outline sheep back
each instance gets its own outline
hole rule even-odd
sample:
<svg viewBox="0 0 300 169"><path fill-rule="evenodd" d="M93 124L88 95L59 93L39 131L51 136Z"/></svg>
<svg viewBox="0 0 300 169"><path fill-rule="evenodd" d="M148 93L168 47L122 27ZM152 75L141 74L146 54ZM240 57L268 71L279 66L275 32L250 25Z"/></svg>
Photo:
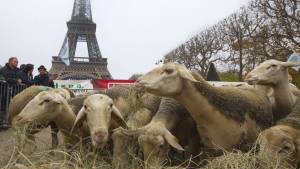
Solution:
<svg viewBox="0 0 300 169"><path fill-rule="evenodd" d="M194 85L201 94L208 99L209 103L221 111L224 115L237 121L243 123L246 118L246 114L249 114L250 118L256 121L259 126L266 128L272 125L273 121L272 106L267 96L261 91L254 88L249 88L245 89L236 87L221 87L217 88L210 85L199 75L195 73L193 73L194 78L200 82L193 82Z"/></svg>
<svg viewBox="0 0 300 169"><path fill-rule="evenodd" d="M286 117L282 119L277 122L278 125L285 125L298 129L300 129L300 97L298 97L293 108L291 113L286 116Z"/></svg>
<svg viewBox="0 0 300 169"><path fill-rule="evenodd" d="M13 97L9 105L8 112L9 116L9 120L11 123L12 118L21 112L22 110L27 104L30 101L39 93L43 91L46 91L51 89L51 88L43 86L32 86L27 88L18 94Z"/></svg>

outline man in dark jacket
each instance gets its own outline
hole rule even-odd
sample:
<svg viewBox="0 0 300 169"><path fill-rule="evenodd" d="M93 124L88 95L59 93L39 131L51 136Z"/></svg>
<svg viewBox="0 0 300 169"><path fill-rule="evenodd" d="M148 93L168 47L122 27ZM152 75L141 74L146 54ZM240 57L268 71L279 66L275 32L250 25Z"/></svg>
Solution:
<svg viewBox="0 0 300 169"><path fill-rule="evenodd" d="M23 84L27 84L25 85L30 86L34 84L33 76L32 74L34 67L34 65L32 64L27 64L22 68L24 69L22 69L17 73L17 77L21 79Z"/></svg>
<svg viewBox="0 0 300 169"><path fill-rule="evenodd" d="M7 89L7 85L14 85L21 84L22 80L16 76L19 70L17 66L18 66L18 59L15 57L11 57L6 64L1 70L1 74L4 78L7 83L7 84L3 84L4 88ZM0 93L1 94L1 98L0 115L0 130L7 129L9 126L7 120L7 107L6 107L8 100L9 97L13 97L16 93L14 86L11 91L10 93L8 90L4 90Z"/></svg>
<svg viewBox="0 0 300 169"><path fill-rule="evenodd" d="M38 75L34 77L35 85L47 86L50 87L54 88L54 85L53 80L50 79L46 68L42 65L39 68L38 66L39 75ZM58 140L57 136L58 130L59 132L57 125L52 121L47 124L50 125L52 132L52 145L58 146L56 145L59 143L54 141Z"/></svg>
<svg viewBox="0 0 300 169"><path fill-rule="evenodd" d="M18 59L15 57L11 57L6 65L1 69L1 73L7 83L11 85L19 84L23 81L21 79L17 77L17 74L19 70L17 66L18 66Z"/></svg>
<svg viewBox="0 0 300 169"><path fill-rule="evenodd" d="M51 82L52 82L50 78L49 77L47 70L42 64L38 69L39 73L39 75L35 76L34 81L35 81L35 85L39 85L44 86L53 87L55 86L52 86Z"/></svg>

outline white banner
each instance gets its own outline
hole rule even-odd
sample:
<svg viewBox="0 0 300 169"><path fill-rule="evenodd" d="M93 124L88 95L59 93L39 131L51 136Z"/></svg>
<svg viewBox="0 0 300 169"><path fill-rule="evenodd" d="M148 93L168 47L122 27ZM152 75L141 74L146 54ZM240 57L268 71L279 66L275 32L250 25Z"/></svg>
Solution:
<svg viewBox="0 0 300 169"><path fill-rule="evenodd" d="M56 88L68 88L74 91L76 95L87 92L87 91L92 90L93 90L93 86L90 80L54 80L55 89Z"/></svg>

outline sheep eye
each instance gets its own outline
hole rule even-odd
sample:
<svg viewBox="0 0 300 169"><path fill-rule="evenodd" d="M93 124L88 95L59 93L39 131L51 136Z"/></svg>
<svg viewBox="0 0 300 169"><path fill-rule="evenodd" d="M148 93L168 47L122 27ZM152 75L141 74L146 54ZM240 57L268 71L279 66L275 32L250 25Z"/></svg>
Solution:
<svg viewBox="0 0 300 169"><path fill-rule="evenodd" d="M46 103L51 102L49 101L51 100L47 99L43 101Z"/></svg>
<svg viewBox="0 0 300 169"><path fill-rule="evenodd" d="M278 66L274 64L272 65L271 65L266 69L274 68Z"/></svg>
<svg viewBox="0 0 300 169"><path fill-rule="evenodd" d="M278 153L280 154L287 153L290 151L290 147L286 146L285 146L281 148Z"/></svg>
<svg viewBox="0 0 300 169"><path fill-rule="evenodd" d="M160 144L159 145L158 147L160 148L160 149L164 147L164 144L162 143Z"/></svg>
<svg viewBox="0 0 300 169"><path fill-rule="evenodd" d="M87 109L87 107L88 106L84 105L84 109Z"/></svg>
<svg viewBox="0 0 300 169"><path fill-rule="evenodd" d="M113 104L110 104L111 109L113 106Z"/></svg>
<svg viewBox="0 0 300 169"><path fill-rule="evenodd" d="M287 151L291 150L290 149L290 147L288 146L284 146L282 149L282 150Z"/></svg>
<svg viewBox="0 0 300 169"><path fill-rule="evenodd" d="M168 75L169 74L173 73L174 70L172 69L165 69L165 71Z"/></svg>

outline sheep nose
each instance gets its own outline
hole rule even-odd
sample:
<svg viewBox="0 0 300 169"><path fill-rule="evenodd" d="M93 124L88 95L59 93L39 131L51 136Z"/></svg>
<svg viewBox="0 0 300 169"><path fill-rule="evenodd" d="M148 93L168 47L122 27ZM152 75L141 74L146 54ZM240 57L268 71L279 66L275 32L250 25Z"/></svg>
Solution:
<svg viewBox="0 0 300 169"><path fill-rule="evenodd" d="M248 76L247 74L244 80L249 83L250 81L250 83L256 80L258 78L256 76L252 74L248 74Z"/></svg>
<svg viewBox="0 0 300 169"><path fill-rule="evenodd" d="M108 132L106 131L101 131L103 130L99 131L98 131L94 133L94 140L98 143L102 143L107 141L108 136Z"/></svg>

